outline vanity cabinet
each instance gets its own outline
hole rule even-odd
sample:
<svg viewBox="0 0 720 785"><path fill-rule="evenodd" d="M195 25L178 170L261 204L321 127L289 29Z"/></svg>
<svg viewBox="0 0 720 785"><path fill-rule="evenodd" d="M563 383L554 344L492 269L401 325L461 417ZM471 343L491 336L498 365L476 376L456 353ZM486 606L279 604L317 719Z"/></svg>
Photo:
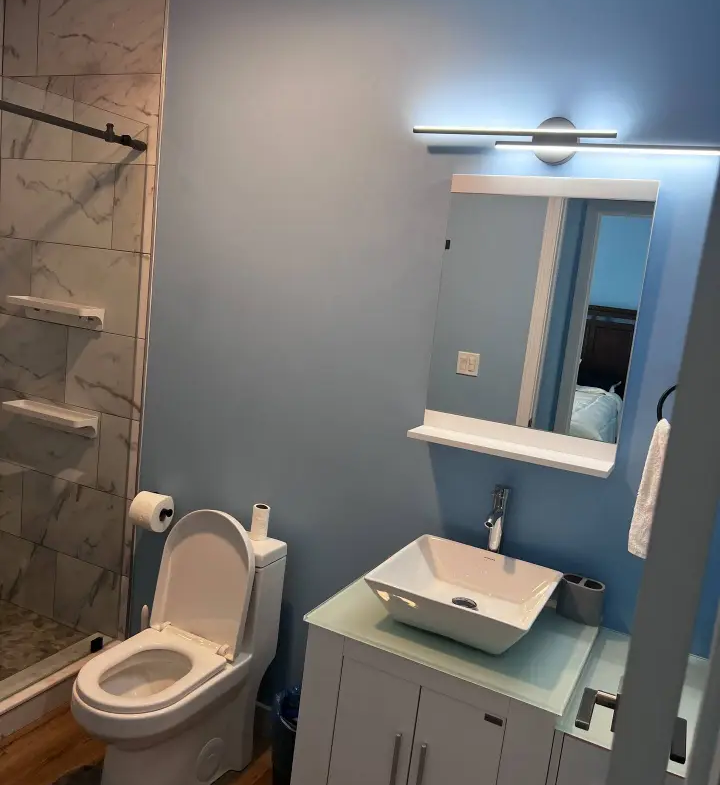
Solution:
<svg viewBox="0 0 720 785"><path fill-rule="evenodd" d="M505 720L475 707L423 688L421 694L408 784L416 785L496 785L504 734Z"/></svg>
<svg viewBox="0 0 720 785"><path fill-rule="evenodd" d="M364 581L360 579L306 616L310 625L291 785L588 785L604 785L610 762L612 710L598 704L585 732L575 726L585 688L617 693L625 668L630 639L620 633L576 624L547 609L538 617L529 633L502 656L493 656L395 621ZM678 714L688 721L688 747L692 738L707 678L707 660L690 656ZM665 785L682 785L686 766L670 762Z"/></svg>
<svg viewBox="0 0 720 785"><path fill-rule="evenodd" d="M444 785L449 781L456 785L496 785L504 732L505 718L492 715L483 709L449 697L346 657L343 662L328 779L328 785Z"/></svg>
<svg viewBox="0 0 720 785"><path fill-rule="evenodd" d="M580 740L566 735L563 740L561 757L556 781L548 785L605 785L608 773L610 761L610 751L601 747ZM682 785L684 778L668 773L664 785Z"/></svg>
<svg viewBox="0 0 720 785"><path fill-rule="evenodd" d="M417 685L352 660L345 660L342 671L328 781L329 785L396 785L407 782L420 690Z"/></svg>

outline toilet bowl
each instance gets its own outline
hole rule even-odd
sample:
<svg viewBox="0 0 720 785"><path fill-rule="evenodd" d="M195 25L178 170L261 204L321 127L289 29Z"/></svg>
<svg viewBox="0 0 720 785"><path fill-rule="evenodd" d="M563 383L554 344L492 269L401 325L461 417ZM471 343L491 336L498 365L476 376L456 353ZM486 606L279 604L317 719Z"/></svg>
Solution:
<svg viewBox="0 0 720 785"><path fill-rule="evenodd" d="M222 512L202 509L184 516L173 528L165 544L149 628L96 656L80 670L73 689L72 712L79 724L92 735L108 743L102 785L151 782L155 785L207 785L229 770L243 770L252 756L254 709L260 680L275 655L287 546L278 540L251 541L239 521Z"/></svg>

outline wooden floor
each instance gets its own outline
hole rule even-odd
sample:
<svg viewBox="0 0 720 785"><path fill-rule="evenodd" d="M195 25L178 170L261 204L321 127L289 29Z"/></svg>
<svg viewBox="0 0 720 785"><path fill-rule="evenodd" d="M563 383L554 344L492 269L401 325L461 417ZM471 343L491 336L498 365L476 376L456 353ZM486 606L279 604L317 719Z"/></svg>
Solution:
<svg viewBox="0 0 720 785"><path fill-rule="evenodd" d="M88 737L73 719L68 708L62 708L48 715L37 723L12 735L0 742L0 784L5 785L50 785L65 774L79 767L98 763L104 756L104 744ZM241 774L228 774L219 781L217 785L272 785L272 775L270 753L266 752Z"/></svg>

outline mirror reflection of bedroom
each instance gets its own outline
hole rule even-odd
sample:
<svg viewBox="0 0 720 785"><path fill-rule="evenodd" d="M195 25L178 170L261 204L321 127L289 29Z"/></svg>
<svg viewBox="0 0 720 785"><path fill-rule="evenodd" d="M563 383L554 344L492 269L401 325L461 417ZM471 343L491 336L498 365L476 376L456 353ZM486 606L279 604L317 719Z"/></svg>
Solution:
<svg viewBox="0 0 720 785"><path fill-rule="evenodd" d="M452 193L428 393L428 409L614 444L618 438L652 227L654 203L639 202Z"/></svg>

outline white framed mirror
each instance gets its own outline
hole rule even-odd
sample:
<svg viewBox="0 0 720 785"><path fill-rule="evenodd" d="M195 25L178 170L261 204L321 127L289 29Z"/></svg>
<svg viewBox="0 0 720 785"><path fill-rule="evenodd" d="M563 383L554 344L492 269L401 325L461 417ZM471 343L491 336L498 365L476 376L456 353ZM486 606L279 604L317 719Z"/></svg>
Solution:
<svg viewBox="0 0 720 785"><path fill-rule="evenodd" d="M455 175L453 181L424 423L407 434L414 438L604 477L611 473L622 428L622 419L659 183L655 181L629 180Z"/></svg>

